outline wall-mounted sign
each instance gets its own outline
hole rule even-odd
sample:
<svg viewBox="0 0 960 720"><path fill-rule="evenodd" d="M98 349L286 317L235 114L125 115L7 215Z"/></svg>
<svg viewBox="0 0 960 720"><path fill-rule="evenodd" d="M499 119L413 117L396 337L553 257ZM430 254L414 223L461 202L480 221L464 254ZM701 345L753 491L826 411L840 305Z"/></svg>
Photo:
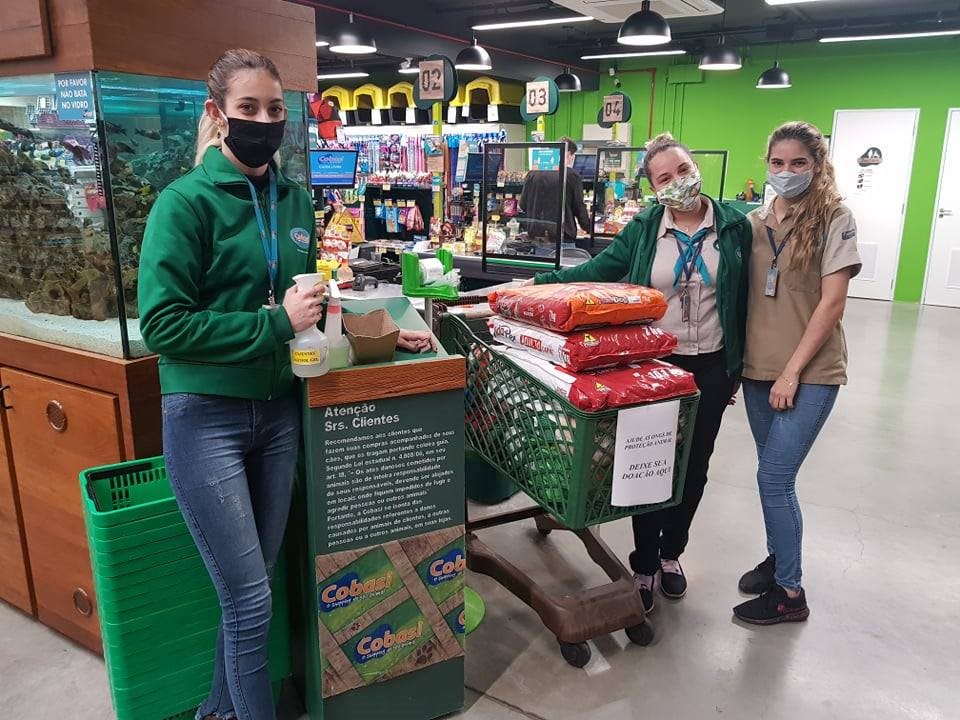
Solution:
<svg viewBox="0 0 960 720"><path fill-rule="evenodd" d="M433 55L419 61L419 74L414 90L414 102L417 107L424 110L430 109L435 102L450 102L457 94L457 73L451 60L441 55Z"/></svg>
<svg viewBox="0 0 960 720"><path fill-rule="evenodd" d="M520 105L521 117L527 121L532 121L543 115L550 115L557 112L559 105L559 91L554 80L544 76L538 76L526 84L524 98Z"/></svg>
<svg viewBox="0 0 960 720"><path fill-rule="evenodd" d="M598 124L604 128L611 128L614 124L622 122L628 122L632 115L632 104L629 97L620 91L604 96L601 107L598 112Z"/></svg>

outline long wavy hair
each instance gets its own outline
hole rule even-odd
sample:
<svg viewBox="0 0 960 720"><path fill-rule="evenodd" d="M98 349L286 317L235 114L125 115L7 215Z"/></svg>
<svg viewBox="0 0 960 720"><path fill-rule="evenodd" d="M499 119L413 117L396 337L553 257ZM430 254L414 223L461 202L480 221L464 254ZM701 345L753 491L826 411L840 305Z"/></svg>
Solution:
<svg viewBox="0 0 960 720"><path fill-rule="evenodd" d="M207 82L208 95L222 111L226 108L225 100L230 84L237 72L247 69L265 71L278 82L282 84L280 73L272 60L254 51L239 48L228 50L218 58L209 71ZM222 138L216 123L208 113L204 112L199 120L195 161L195 165L201 164L206 150L212 146L221 146Z"/></svg>
<svg viewBox="0 0 960 720"><path fill-rule="evenodd" d="M795 207L794 222L794 233L790 240L793 246L791 268L807 270L821 247L831 218L842 199L836 183L834 167L828 157L828 144L822 132L812 124L801 120L780 125L769 137L766 157L768 164L775 145L784 141L795 140L803 145L814 161L814 175L810 186Z"/></svg>

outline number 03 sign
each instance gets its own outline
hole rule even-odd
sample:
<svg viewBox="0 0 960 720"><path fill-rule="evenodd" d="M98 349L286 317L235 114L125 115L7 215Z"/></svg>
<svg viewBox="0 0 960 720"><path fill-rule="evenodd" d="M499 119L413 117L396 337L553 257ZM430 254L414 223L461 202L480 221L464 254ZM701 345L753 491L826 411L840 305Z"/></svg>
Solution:
<svg viewBox="0 0 960 720"><path fill-rule="evenodd" d="M544 76L540 76L525 84L525 95L520 107L521 115L525 121L531 121L542 115L552 115L557 111L559 104L559 92L554 80Z"/></svg>

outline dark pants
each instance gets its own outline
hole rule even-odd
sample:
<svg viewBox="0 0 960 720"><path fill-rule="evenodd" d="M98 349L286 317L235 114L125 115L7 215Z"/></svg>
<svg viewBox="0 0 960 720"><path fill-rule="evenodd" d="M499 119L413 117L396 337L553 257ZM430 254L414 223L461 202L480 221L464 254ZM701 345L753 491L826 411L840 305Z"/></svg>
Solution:
<svg viewBox="0 0 960 720"><path fill-rule="evenodd" d="M665 360L692 373L701 393L681 503L671 508L632 517L636 550L630 556L630 564L634 572L647 575L654 575L660 567L660 559L678 560L687 545L690 527L704 491L710 459L713 452L722 417L735 388L736 378L729 377L726 369L725 352L721 350L714 353L692 356L673 355Z"/></svg>

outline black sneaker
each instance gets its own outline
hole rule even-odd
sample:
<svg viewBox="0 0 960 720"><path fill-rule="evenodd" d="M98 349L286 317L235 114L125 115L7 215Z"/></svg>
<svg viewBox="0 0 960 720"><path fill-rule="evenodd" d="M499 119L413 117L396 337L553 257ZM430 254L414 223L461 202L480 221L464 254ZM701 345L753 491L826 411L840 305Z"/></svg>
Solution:
<svg viewBox="0 0 960 720"><path fill-rule="evenodd" d="M783 622L796 622L805 621L809 615L809 609L806 603L805 594L802 588L799 595L795 598L789 598L785 590L778 585L758 597L745 602L735 607L733 611L736 617L745 622L758 625L771 625Z"/></svg>
<svg viewBox="0 0 960 720"><path fill-rule="evenodd" d="M775 582L775 556L770 555L754 569L744 574L739 581L739 588L741 592L748 594L762 594L774 588Z"/></svg>
<svg viewBox="0 0 960 720"><path fill-rule="evenodd" d="M633 579L635 587L641 598L645 613L649 614L654 610L655 604L653 591L655 583L655 575L646 575L634 573Z"/></svg>
<svg viewBox="0 0 960 720"><path fill-rule="evenodd" d="M682 568L678 560L665 560L661 559L660 589L665 596L672 599L679 599L683 598L687 590L687 583Z"/></svg>

